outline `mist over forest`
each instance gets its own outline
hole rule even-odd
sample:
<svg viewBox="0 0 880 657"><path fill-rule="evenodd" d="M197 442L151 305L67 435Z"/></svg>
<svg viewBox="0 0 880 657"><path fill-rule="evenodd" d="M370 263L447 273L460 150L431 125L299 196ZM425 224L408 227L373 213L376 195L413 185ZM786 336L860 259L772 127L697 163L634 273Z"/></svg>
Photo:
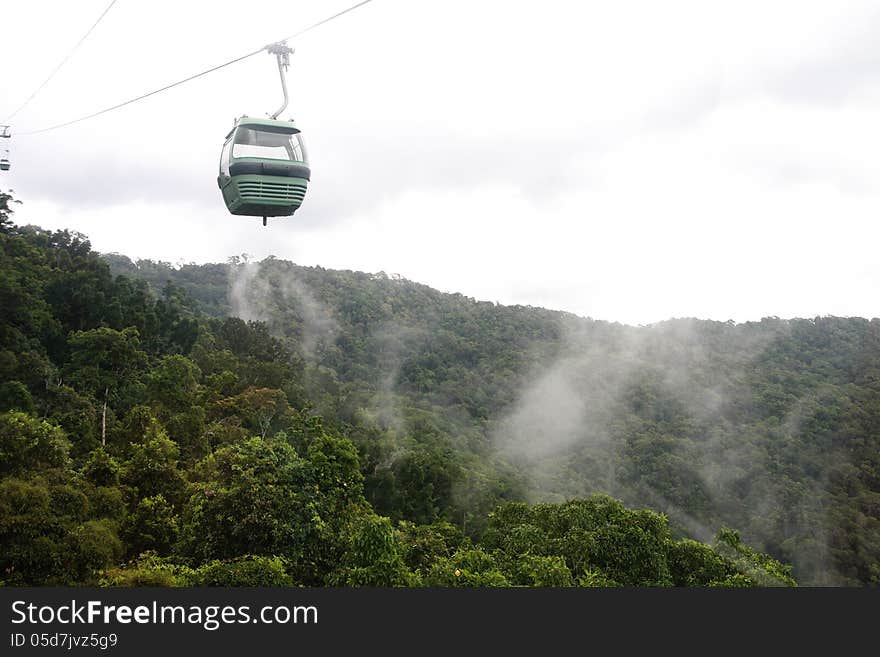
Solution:
<svg viewBox="0 0 880 657"><path fill-rule="evenodd" d="M113 271L146 280L157 290L171 282L207 314L261 321L298 356L303 378L301 399L356 443L362 453L366 493L377 512L395 519L429 523L441 518L479 531L482 519L498 501L557 502L602 493L665 513L677 533L708 542L723 527L737 528L746 542L793 566L799 583L823 585L876 584L880 573L880 469L880 319L825 317L786 320L774 317L744 323L675 319L648 326L632 327L531 307L509 307L437 291L393 276L299 266L272 258L254 264L235 258L224 264L179 267L105 254Z"/></svg>
<svg viewBox="0 0 880 657"><path fill-rule="evenodd" d="M304 267L279 259L179 266L94 252L85 235L13 224L12 195L1 195L0 209L0 582L11 585L657 586L877 585L880 574L880 320L848 317L770 318L743 323L682 319L635 327L535 307L502 305L438 291L392 275Z"/></svg>

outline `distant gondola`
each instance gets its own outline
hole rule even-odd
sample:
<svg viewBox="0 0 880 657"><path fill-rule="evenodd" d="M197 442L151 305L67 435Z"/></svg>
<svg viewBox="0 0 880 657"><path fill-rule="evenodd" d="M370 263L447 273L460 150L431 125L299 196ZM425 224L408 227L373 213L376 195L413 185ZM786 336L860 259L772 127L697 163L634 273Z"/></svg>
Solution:
<svg viewBox="0 0 880 657"><path fill-rule="evenodd" d="M7 171L12 167L9 159L9 151L6 147L0 150L0 171ZM6 125L2 125L0 128L0 138L11 138L10 126Z"/></svg>

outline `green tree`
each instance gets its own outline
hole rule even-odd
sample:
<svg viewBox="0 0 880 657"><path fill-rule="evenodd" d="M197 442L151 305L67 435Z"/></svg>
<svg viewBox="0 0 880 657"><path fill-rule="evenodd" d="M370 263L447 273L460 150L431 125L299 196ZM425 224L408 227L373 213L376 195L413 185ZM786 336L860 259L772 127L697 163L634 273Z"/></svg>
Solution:
<svg viewBox="0 0 880 657"><path fill-rule="evenodd" d="M22 204L20 200L14 198L12 195L13 190L4 191L0 189L0 233L5 233L10 231L12 227L12 214L14 213L14 209L9 205L12 203Z"/></svg>
<svg viewBox="0 0 880 657"><path fill-rule="evenodd" d="M66 537L64 557L62 562L64 569L70 576L70 581L92 583L99 577L99 572L118 562L123 553L123 545L118 536L114 525L110 520L91 520L74 527Z"/></svg>
<svg viewBox="0 0 880 657"><path fill-rule="evenodd" d="M112 456L103 448L99 448L91 452L82 470L82 473L85 479L96 486L110 487L119 485L121 467L117 460Z"/></svg>
<svg viewBox="0 0 880 657"><path fill-rule="evenodd" d="M238 395L220 400L216 404L217 412L224 416L235 415L241 418L244 426L264 439L270 435L272 430L280 430L291 422L292 412L282 391L265 388L249 387Z"/></svg>
<svg viewBox="0 0 880 657"><path fill-rule="evenodd" d="M90 505L84 494L69 485L52 484L40 478L28 481L6 476L0 483L0 545L4 546L0 554L0 581L13 586L92 584L99 570L114 564L122 555L122 546L111 520L86 520Z"/></svg>
<svg viewBox="0 0 880 657"><path fill-rule="evenodd" d="M399 539L388 518L370 515L355 519L348 531L348 549L344 552L339 565L328 577L328 583L335 586L358 586L387 587L412 585L416 580L414 576L407 568L402 556L402 550Z"/></svg>
<svg viewBox="0 0 880 657"><path fill-rule="evenodd" d="M190 586L249 587L290 587L295 585L294 581L287 573L285 569L285 560L279 556L272 557L253 555L245 555L225 561L214 560L204 564L193 571L186 582Z"/></svg>
<svg viewBox="0 0 880 657"><path fill-rule="evenodd" d="M423 585L431 587L506 587L510 584L493 557L482 549L461 549L449 557L442 557L435 562L423 579Z"/></svg>
<svg viewBox="0 0 880 657"><path fill-rule="evenodd" d="M19 475L23 473L54 468L66 468L68 464L69 443L62 429L45 421L38 420L18 411L0 413L0 475Z"/></svg>
<svg viewBox="0 0 880 657"><path fill-rule="evenodd" d="M107 408L110 400L121 400L122 392L136 380L139 370L146 364L146 354L139 349L140 345L138 329L130 327L120 331L108 328L101 328L73 333L68 340L71 356L64 369L65 375L74 388L87 393L101 401L101 443L106 446L106 428Z"/></svg>
<svg viewBox="0 0 880 657"><path fill-rule="evenodd" d="M178 466L179 458L179 450L175 442L171 441L157 420L152 420L141 442L131 444L129 458L123 463L121 481L134 490L133 499L137 500L160 495L175 507L183 501L186 481Z"/></svg>
<svg viewBox="0 0 880 657"><path fill-rule="evenodd" d="M121 529L121 534L125 541L126 551L129 556L136 556L144 552L151 551L161 556L169 555L177 540L179 531L178 519L172 507L161 494L141 499L133 511L126 517Z"/></svg>
<svg viewBox="0 0 880 657"><path fill-rule="evenodd" d="M449 557L464 544L464 536L459 528L446 521L438 521L430 525L417 525L408 521L400 521L398 526L404 561L411 570L422 574L426 573L437 559Z"/></svg>
<svg viewBox="0 0 880 657"><path fill-rule="evenodd" d="M194 459L202 456L207 453L207 445L205 441L205 409L201 406L199 381L201 373L197 365L187 357L177 354L163 357L147 374L147 387L150 397L153 401L153 411L185 455Z"/></svg>
<svg viewBox="0 0 880 657"><path fill-rule="evenodd" d="M335 566L344 547L343 532L353 514L361 513L364 507L356 451L350 442L326 434L319 426L311 424L307 435L298 435L303 456L282 436L265 441L255 438L219 449L199 464L194 475L195 484L184 514L180 552L195 560L227 559L246 554L284 557L290 562L289 573L300 583L315 585Z"/></svg>
<svg viewBox="0 0 880 657"><path fill-rule="evenodd" d="M311 509L315 490L309 484L308 464L297 454L295 449L283 441L265 441L255 438L244 442L222 448L200 463L196 483L184 513L183 549L185 554L200 561L231 558L245 554L272 556L279 555L292 559L300 558L323 520Z"/></svg>
<svg viewBox="0 0 880 657"><path fill-rule="evenodd" d="M790 567L781 563L767 554L761 553L742 543L738 532L725 528L718 533L716 540L716 550L732 562L738 573L758 586L797 586L796 582L792 576Z"/></svg>
<svg viewBox="0 0 880 657"><path fill-rule="evenodd" d="M34 402L31 394L26 386L21 381L6 381L0 385L0 412L12 410L18 410L27 413L31 413L34 409Z"/></svg>

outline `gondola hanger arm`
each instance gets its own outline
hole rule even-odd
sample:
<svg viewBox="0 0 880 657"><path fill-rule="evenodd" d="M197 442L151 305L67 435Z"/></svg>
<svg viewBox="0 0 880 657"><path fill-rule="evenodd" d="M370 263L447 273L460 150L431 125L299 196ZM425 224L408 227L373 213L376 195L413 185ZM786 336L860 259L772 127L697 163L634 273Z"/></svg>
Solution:
<svg viewBox="0 0 880 657"><path fill-rule="evenodd" d="M289 66L289 57L295 50L288 47L285 41L269 44L265 49L271 54L276 55L284 99L283 103L276 112L270 115L270 119L276 119L287 107L289 99L285 73Z"/></svg>

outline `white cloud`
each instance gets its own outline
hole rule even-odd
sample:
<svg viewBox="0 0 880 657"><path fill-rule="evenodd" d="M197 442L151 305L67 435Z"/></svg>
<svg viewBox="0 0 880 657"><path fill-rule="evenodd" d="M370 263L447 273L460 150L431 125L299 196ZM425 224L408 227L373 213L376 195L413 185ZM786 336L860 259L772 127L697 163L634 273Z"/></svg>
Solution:
<svg viewBox="0 0 880 657"><path fill-rule="evenodd" d="M437 287L495 301L547 306L610 320L644 324L678 315L741 320L766 316L879 315L877 258L880 163L880 60L874 53L870 26L880 24L880 13L873 2L652 2L633 0L618 3L424 2L378 0L302 38L291 64L291 111L306 134L315 170L308 198L295 217L270 222L227 215L214 181L219 144L237 114L273 111L281 98L272 60L264 54L175 90L68 129L13 141L13 174L0 180L24 198L19 220L88 232L96 249L172 261L222 261L231 254L269 255L327 267L393 272ZM237 20L240 4L159 2L116 6L69 64L20 117L22 130L81 115L240 54L322 18L347 3L299 3L294 7L255 2L246 11L267 20ZM12 25L7 50L29 54L6 68L0 115L16 106L106 5L99 0L51 4L52 22L24 0L11 0L4 11ZM35 37L54 48L33 49Z"/></svg>

